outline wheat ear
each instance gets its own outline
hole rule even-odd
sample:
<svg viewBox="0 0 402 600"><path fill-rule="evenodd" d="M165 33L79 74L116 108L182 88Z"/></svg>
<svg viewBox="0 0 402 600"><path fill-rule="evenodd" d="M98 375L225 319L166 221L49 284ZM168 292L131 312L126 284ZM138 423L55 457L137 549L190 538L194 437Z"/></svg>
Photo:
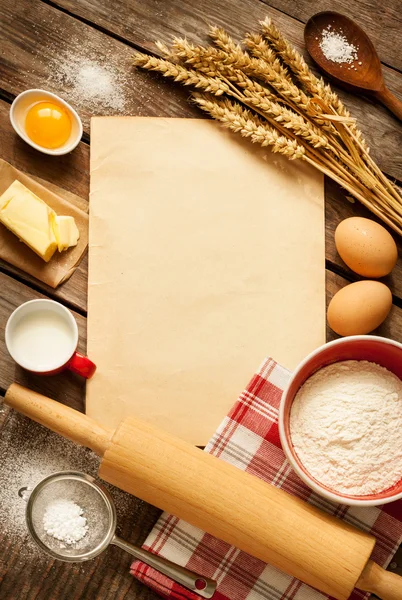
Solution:
<svg viewBox="0 0 402 600"><path fill-rule="evenodd" d="M263 121L244 108L227 99L211 99L206 95L198 93L193 93L192 98L196 104L215 119L219 121L227 128L248 138L254 143L260 144L262 147L270 146L273 152L279 153L285 155L291 160L304 156L305 152L304 147L299 144L295 140L291 140L279 134L276 129L270 127Z"/></svg>
<svg viewBox="0 0 402 600"><path fill-rule="evenodd" d="M174 53L196 70L217 78L222 76L242 89L231 88L229 94L258 111L264 113L264 117L271 121L273 120L281 124L286 128L301 136L314 147L329 147L328 139L317 126L308 121L300 114L278 103L276 98L269 90L250 78L246 73L255 74L261 72L261 60L253 59L244 53L234 56L213 48L204 48L190 44L187 40L176 38L173 43Z"/></svg>
<svg viewBox="0 0 402 600"><path fill-rule="evenodd" d="M212 93L218 96L230 91L228 85L218 78L208 77L192 69L188 69L182 66L172 62L137 52L134 56L133 60L133 64L138 67L159 72L165 77L170 77L175 81L186 85L190 85L198 88L202 88L204 91Z"/></svg>
<svg viewBox="0 0 402 600"><path fill-rule="evenodd" d="M226 52L230 53L235 52L239 49L241 50L240 46L236 44L223 28L220 28L216 26L210 26L209 35L214 42L217 47Z"/></svg>
<svg viewBox="0 0 402 600"><path fill-rule="evenodd" d="M255 58L260 59L269 64L282 78L286 79L291 83L293 83L289 71L280 61L275 53L261 35L249 33L245 36L244 41L245 46Z"/></svg>
<svg viewBox="0 0 402 600"><path fill-rule="evenodd" d="M334 112L341 117L350 118L350 113L338 96L331 88L330 86L325 84L322 78L318 78L313 74L302 56L284 37L268 16L265 20L260 22L264 36L268 40L279 55L288 66L296 77L304 86L307 92L322 99L329 108L333 108ZM367 152L368 148L363 138L361 131L353 124L348 124Z"/></svg>

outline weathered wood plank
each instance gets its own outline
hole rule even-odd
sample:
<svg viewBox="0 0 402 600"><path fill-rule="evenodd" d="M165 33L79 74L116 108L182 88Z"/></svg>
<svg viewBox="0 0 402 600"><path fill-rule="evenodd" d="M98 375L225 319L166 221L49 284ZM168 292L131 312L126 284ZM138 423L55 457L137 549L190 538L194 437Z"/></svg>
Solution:
<svg viewBox="0 0 402 600"><path fill-rule="evenodd" d="M193 116L199 114L196 108L187 103L188 90L178 89L172 84L167 85L158 78L136 70L131 66L132 48L122 43L38 0L0 0L0 45L2 49L2 59L0 63L0 85L8 94L15 95L28 88L44 88L59 94L74 105L83 121L85 131L89 133L90 117L96 114L126 114L148 116L162 115L169 116ZM100 74L109 94L109 103L114 100L109 87L120 98L117 107L106 106L102 99L103 87L96 100L88 101L91 90L81 78L78 88L83 93L74 95L74 101L70 98L73 89L77 89L77 84L61 76L67 66L76 72L84 62L93 74L94 67ZM92 77L92 86L97 81Z"/></svg>
<svg viewBox="0 0 402 600"><path fill-rule="evenodd" d="M36 151L22 141L15 133L11 126L8 116L9 104L0 100L0 156L18 168L48 183L50 181L71 192L80 195L83 199L88 199L89 181L89 146L82 142L75 151L65 157L49 157ZM352 216L359 215L373 218L373 215L358 203L352 204L346 200L343 191L330 180L326 179L326 258L343 270L346 276L353 279L357 277L346 267L337 254L334 243L334 232L337 225L342 219ZM19 278L48 296L65 302L74 309L85 313L87 305L87 279L88 257L86 256L72 277L65 283L55 290L4 262L0 260L0 269ZM402 269L401 262L399 261L392 275L387 280L394 294L402 299ZM402 247L398 237L394 236L397 242L402 256Z"/></svg>
<svg viewBox="0 0 402 600"><path fill-rule="evenodd" d="M79 410L84 410L84 400L85 382L79 377L67 372L51 377L44 377L28 373L16 365L6 350L4 338L4 330L8 317L15 308L25 301L45 296L7 275L0 273L0 289L5 291L0 295L0 356L2 367L0 371L0 392L4 392L13 381L20 383L58 400ZM402 310L394 305L391 314L384 324L378 329L377 334L392 338L398 341L402 341ZM347 283L343 278L327 270L327 302L339 288ZM86 347L86 320L80 315L75 313L80 335L79 349L84 352ZM328 329L328 339L334 339L335 334Z"/></svg>
<svg viewBox="0 0 402 600"><path fill-rule="evenodd" d="M364 279L349 269L341 259L336 250L334 236L335 230L339 222L346 218L356 216L360 216L375 220L384 226L384 224L369 211L358 202L352 203L346 200L343 192L340 187L329 179L326 179L325 188L326 206L326 216L325 220L326 232L326 259L335 265L342 271L346 278L352 281ZM385 283L389 286L393 294L402 299L402 239L390 229L389 230L398 247L399 258L395 267L390 275L381 279Z"/></svg>
<svg viewBox="0 0 402 600"><path fill-rule="evenodd" d="M15 133L9 120L9 104L0 99L0 156L17 168L33 176L49 188L53 184L81 197L83 201L82 209L87 209L88 205L89 185L89 146L82 142L73 152L65 156L48 156L38 152L22 141ZM55 290L5 262L0 260L0 269L16 276L41 291L48 296L66 302L70 306L81 312L85 312L87 304L87 277L88 259L86 255L71 278Z"/></svg>
<svg viewBox="0 0 402 600"><path fill-rule="evenodd" d="M393 305L389 315L382 325L375 330L373 334L392 339L402 343L402 309L394 305ZM328 270L326 272L326 279L327 305L336 292L350 282L346 280L342 277ZM340 337L331 330L327 324L327 342Z"/></svg>
<svg viewBox="0 0 402 600"><path fill-rule="evenodd" d="M332 0L330 4L325 0L316 0L313 5L309 0L261 0L266 4L305 22L314 14L318 12L330 10L345 14L350 18L356 21L366 32L375 46L382 62L397 69L402 70L402 57L395 50L400 44L402 25L401 5L399 0L388 0L382 3L374 1L367 3L367 0L355 0L351 2L347 0Z"/></svg>
<svg viewBox="0 0 402 600"><path fill-rule="evenodd" d="M127 103L125 109L130 114L177 116L194 116L199 114L186 103L187 92L147 74L131 73L129 65L131 50L121 43L39 2L0 0L1 43L0 84L10 96L30 87L43 87L54 90L69 99L69 86L48 81L52 71L73 56L83 60L89 56L100 64L106 59L122 78L121 84ZM293 41L300 42L302 26L279 12L265 7L258 0L246 0L242 3L203 1L195 5L180 1L165 3L155 0L142 3L118 0L112 4L104 0L96 4L93 0L60 0L67 9L83 12L84 18L91 18L89 11L99 10L100 25L144 48L157 37L169 41L169 36L187 34L189 38L203 41L208 22L225 24L233 34L240 35L248 28L255 28L256 21L269 11ZM79 565L69 565L45 560L41 562L24 559L23 542L16 544L10 538L2 540L0 567L0 598L32 600L41 598L87 600L100 597L110 600L135 599L156 600L157 596L127 575L131 558L117 549L111 549L96 560ZM88 148L84 143L72 154L62 159L48 158L30 149L16 137L9 126L6 103L0 102L0 155L19 168L87 198L88 184ZM395 148L400 147L401 134L388 112L359 99L350 99L361 108L354 111L367 120L365 127L375 142L382 168L401 179L402 166ZM36 378L15 369L4 349L4 342L0 340L0 360L4 376L0 383L0 393L16 378L22 383L78 408L83 409L83 386L66 374L51 378ZM156 510L134 499L121 523L123 535L133 542L141 543L157 514ZM7 316L20 302L42 296L35 291L0 272L0 329L4 327ZM334 229L339 219L357 213L356 208L345 204L342 193L330 184L327 194L327 258L342 268L331 244ZM71 279L56 291L56 296L84 312L86 304L86 259ZM391 317L377 332L401 340L401 312L394 306ZM327 298L348 281L327 271ZM88 130L89 118L93 112L83 99L78 109ZM53 292L23 274L18 274L21 279L47 295ZM386 69L386 78L395 92L401 93L394 71ZM81 336L81 350L85 345L85 319L76 314ZM401 294L398 284L399 264L392 287L396 293ZM355 0L369 15L374 8L359 0ZM0 269L13 270L6 264L0 264ZM328 340L337 336L328 330ZM401 573L402 558L396 558Z"/></svg>
<svg viewBox="0 0 402 600"><path fill-rule="evenodd" d="M47 297L42 294L19 282L6 274L0 273L0 362L1 366L0 373L0 393L4 392L12 382L17 382L75 408L84 411L85 383L84 379L69 372L49 377L31 374L18 366L8 354L5 344L4 333L7 320L12 311L24 302L34 299ZM77 321L79 332L79 351L86 352L86 319L78 314L73 313Z"/></svg>
<svg viewBox="0 0 402 600"><path fill-rule="evenodd" d="M0 597L4 600L33 600L37 599L62 600L78 600L100 598L107 600L137 599L156 600L158 596L130 576L129 569L132 557L119 549L111 547L94 560L78 564L69 564L53 560L37 549L20 525L14 532L10 523L0 531L1 558L0 563ZM64 462L60 452L68 452L70 465L96 477L98 464L86 449L67 442L63 442L63 449L57 450L58 437L32 421L10 411L3 411L0 427L0 451L3 466L6 459L6 471L2 472L2 482L10 484L17 489L35 480L36 468L45 475L51 474L51 468L63 468ZM116 504L118 523L118 534L131 543L141 544L161 511L111 486L107 486ZM24 480L25 471L20 472L16 467L12 483L9 471L11 464L21 462L21 455L28 460L27 440L35 440L34 454L38 463L32 461L32 480ZM16 518L21 521L24 502L16 494L15 501ZM46 468L46 461L48 453L53 453L50 465ZM10 512L10 496L7 506L2 506L2 511ZM9 413L11 418L4 420Z"/></svg>
<svg viewBox="0 0 402 600"><path fill-rule="evenodd" d="M89 194L89 145L81 142L73 152L63 156L49 156L37 151L23 141L14 131L11 125L9 117L10 104L0 99L0 156L5 160L20 170L38 178L54 184L82 198L87 206Z"/></svg>
<svg viewBox="0 0 402 600"><path fill-rule="evenodd" d="M145 3L138 3L131 0L121 0L111 3L107 0L83 0L78 3L74 0L56 0L56 4L99 25L109 31L134 44L152 52L158 52L153 41L159 39L168 43L173 35L186 36L196 43L205 43L209 24L216 24L226 27L231 34L238 38L242 37L245 32L258 29L258 21L268 15L272 17L290 41L299 49L304 49L303 34L304 24L278 10L270 7L258 0L244 0L240 3L229 0L206 0L196 3L190 3L185 0L176 0L169 2L162 2L158 0L149 0ZM340 95L357 119L372 149L372 153L383 170L393 176L402 180L402 165L396 149L402 146L402 124L383 107L368 99L339 91ZM384 67L385 79L391 90L402 99L402 76L391 68ZM364 11L368 14L377 14L372 7ZM383 11L382 6L378 5L378 11Z"/></svg>
<svg viewBox="0 0 402 600"><path fill-rule="evenodd" d="M70 308L79 312L85 315L87 310L87 292L88 270L88 254L86 254L70 279L55 289L47 285L26 273L0 259L0 270L6 274L10 275L36 289L48 297L64 303Z"/></svg>
<svg viewBox="0 0 402 600"><path fill-rule="evenodd" d="M69 598L76 600L92 600L96 595L109 600L133 599L156 600L156 595L131 578L128 572L131 559L128 555L112 548L93 561L80 565L68 565L55 561L49 560L44 556L37 560L24 560L26 550L24 540L2 538L2 544L7 560L0 561L0 597L5 598L15 598L15 592L17 588L19 600L32 600L43 597L61 600ZM37 378L27 375L23 375L12 367L5 353L4 346L0 346L2 369L0 387L10 384L16 373L17 380L24 384L77 408L81 408L79 397L82 388L73 388L67 375L49 378ZM127 497L127 504L124 503L124 514L120 515L120 526L121 534L134 543L141 543L152 526L159 511L132 497ZM21 284L0 275L0 289L8 289L9 297L0 299L0 321L3 327L7 316L18 302L39 296ZM402 340L402 310L393 306L392 314L386 323L376 333ZM342 278L327 271L328 300L341 287L347 282ZM81 340L80 349L84 349L84 326L86 321L76 316L80 326ZM327 339L336 339L336 335L329 331ZM6 382L3 373L10 379ZM28 423L27 427L38 427ZM4 339L2 331L0 339Z"/></svg>

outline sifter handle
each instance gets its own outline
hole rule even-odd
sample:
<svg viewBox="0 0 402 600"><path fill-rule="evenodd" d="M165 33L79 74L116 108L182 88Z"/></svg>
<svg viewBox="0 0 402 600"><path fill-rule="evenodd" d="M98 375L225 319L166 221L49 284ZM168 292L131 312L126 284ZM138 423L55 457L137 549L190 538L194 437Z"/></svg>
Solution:
<svg viewBox="0 0 402 600"><path fill-rule="evenodd" d="M159 556L129 543L115 535L112 539L111 543L119 547L138 559L157 570L161 573L204 598L212 598L216 589L217 585L216 581L202 575L198 575L194 572L171 561L161 556Z"/></svg>
<svg viewBox="0 0 402 600"><path fill-rule="evenodd" d="M402 600L402 577L385 570L374 562L369 560L356 585L360 589L375 594L383 600Z"/></svg>
<svg viewBox="0 0 402 600"><path fill-rule="evenodd" d="M5 403L22 414L45 426L55 432L79 444L90 448L97 454L102 457L109 444L114 432L105 428L84 414L15 383L8 388L5 397Z"/></svg>

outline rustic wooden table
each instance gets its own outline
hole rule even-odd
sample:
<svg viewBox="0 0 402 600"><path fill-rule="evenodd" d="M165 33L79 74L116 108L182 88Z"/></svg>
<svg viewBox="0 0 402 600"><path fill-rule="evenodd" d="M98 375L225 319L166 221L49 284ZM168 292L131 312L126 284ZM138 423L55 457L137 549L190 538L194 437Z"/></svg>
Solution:
<svg viewBox="0 0 402 600"><path fill-rule="evenodd" d="M140 49L155 52L154 40L170 41L172 35L185 36L196 42L205 42L208 23L222 25L236 37L256 28L259 20L270 14L291 41L300 49L303 45L303 26L312 13L327 9L329 4L323 0L312 3L306 0L201 0L194 2L183 0L115 0L0 0L0 137L1 157L20 169L88 199L89 167L90 117L94 114L119 113L148 116L184 117L201 116L187 101L187 92L148 73L137 72L130 65L131 50ZM28 559L22 551L24 542L19 542L0 531L0 599L103 599L156 598L155 594L136 582L128 572L131 557L114 548L88 564L70 565L45 559L40 562ZM72 154L58 159L39 154L21 141L12 130L8 115L11 102L18 93L29 88L46 88L69 100L72 92L71 65L78 65L87 60L93 65L107 65L112 70L124 101L101 109L84 94L73 99L84 123L84 139ZM84 406L84 385L78 378L65 374L45 380L31 376L18 369L8 355L4 345L4 326L11 311L24 301L42 297L56 298L73 311L79 324L82 342L81 348L85 350L87 263L86 257L69 281L56 290L51 289L0 260L0 394L4 394L10 383L17 381L81 410ZM402 24L399 0L387 0L383 3L360 0L333 0L330 8L353 17L367 32L376 46L382 61L385 79L391 91L402 99L402 61L399 42ZM342 92L342 96L359 123L380 166L391 177L402 181L402 126L387 110L365 98L353 96ZM332 181L326 180L326 266L328 299L345 283L356 279L337 256L334 245L334 229L341 219L355 214L367 215L361 207L346 200L343 192ZM127 516L120 532L130 541L139 543L145 538L159 511L129 496ZM387 279L394 295L394 304L390 316L377 333L402 342L402 260ZM402 573L402 552L398 553L390 568ZM328 330L328 341L335 335Z"/></svg>

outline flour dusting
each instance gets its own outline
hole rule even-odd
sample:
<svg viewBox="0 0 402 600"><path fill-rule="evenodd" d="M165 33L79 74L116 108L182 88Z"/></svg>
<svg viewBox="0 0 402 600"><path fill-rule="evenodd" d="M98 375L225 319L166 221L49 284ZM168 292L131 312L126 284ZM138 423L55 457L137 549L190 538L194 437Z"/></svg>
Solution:
<svg viewBox="0 0 402 600"><path fill-rule="evenodd" d="M50 76L51 81L68 89L69 100L76 105L84 104L95 112L100 110L104 113L110 111L120 114L124 113L126 100L124 90L124 85L126 81L111 62L101 64L94 60L86 59L77 61L76 56L70 55Z"/></svg>
<svg viewBox="0 0 402 600"><path fill-rule="evenodd" d="M3 541L8 543L23 556L29 555L35 556L35 560L42 555L30 537L25 521L25 512L27 501L34 486L44 478L58 471L69 470L82 471L96 477L100 462L99 458L90 450L77 445L65 439L17 413L2 406L1 411L6 418L6 422L0 431L0 518ZM112 486L102 482L112 495L121 524L136 510L136 502L134 498Z"/></svg>
<svg viewBox="0 0 402 600"><path fill-rule="evenodd" d="M290 418L291 437L296 453L307 470L317 481L338 492L350 495L367 495L385 490L396 484L402 477L402 382L398 377L383 367L367 361L355 361L351 360L333 364L323 368L309 378L297 393L293 403Z"/></svg>

